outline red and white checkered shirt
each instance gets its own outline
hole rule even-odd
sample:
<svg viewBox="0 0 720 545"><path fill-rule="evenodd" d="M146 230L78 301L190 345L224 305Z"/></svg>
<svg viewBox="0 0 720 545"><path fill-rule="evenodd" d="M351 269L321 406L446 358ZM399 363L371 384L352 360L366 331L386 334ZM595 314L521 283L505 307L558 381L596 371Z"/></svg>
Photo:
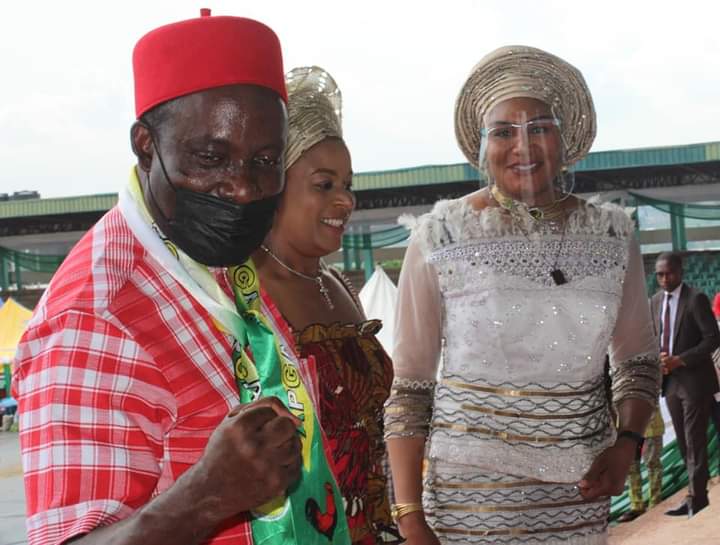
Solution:
<svg viewBox="0 0 720 545"><path fill-rule="evenodd" d="M133 234L121 212L115 207L78 243L57 272L37 308L18 349L13 387L19 402L22 456L27 500L27 525L30 545L53 545L125 518L174 483L178 477L201 457L209 436L239 398L231 369L231 338L220 332L205 309L153 259ZM208 543L217 544L252 544L249 522L240 517L227 523Z"/></svg>

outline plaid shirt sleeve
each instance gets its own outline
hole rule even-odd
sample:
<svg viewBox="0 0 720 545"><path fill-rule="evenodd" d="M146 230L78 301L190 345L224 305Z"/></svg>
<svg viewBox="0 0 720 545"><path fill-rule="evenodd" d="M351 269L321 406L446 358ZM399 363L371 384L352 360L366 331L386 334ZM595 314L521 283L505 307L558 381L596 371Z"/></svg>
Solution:
<svg viewBox="0 0 720 545"><path fill-rule="evenodd" d="M164 454L164 438L176 415L176 402L167 383L148 354L119 327L102 318L87 312L68 310L33 325L25 334L18 350L14 388L19 402L22 457L25 475L28 537L31 545L51 545L60 544L73 537L126 518L153 497L161 473Z"/></svg>

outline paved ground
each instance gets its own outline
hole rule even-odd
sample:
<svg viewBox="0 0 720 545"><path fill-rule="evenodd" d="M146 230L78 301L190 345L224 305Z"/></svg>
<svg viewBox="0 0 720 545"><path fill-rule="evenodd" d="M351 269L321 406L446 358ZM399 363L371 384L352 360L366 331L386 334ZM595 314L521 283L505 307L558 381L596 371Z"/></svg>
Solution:
<svg viewBox="0 0 720 545"><path fill-rule="evenodd" d="M710 490L710 506L691 519L664 516L664 511L677 506L684 496L684 491L677 494L633 522L611 527L609 545L720 545L720 484L712 483ZM26 545L26 539L24 515L24 497L17 432L0 432L0 545Z"/></svg>
<svg viewBox="0 0 720 545"><path fill-rule="evenodd" d="M18 439L18 434L14 432L0 432L0 545L17 545L26 544L24 497Z"/></svg>
<svg viewBox="0 0 720 545"><path fill-rule="evenodd" d="M710 505L691 519L684 517L672 517L664 515L665 511L679 506L685 495L687 490L681 491L632 522L619 525L611 529L609 545L720 545L720 484L716 481L711 483L709 491Z"/></svg>

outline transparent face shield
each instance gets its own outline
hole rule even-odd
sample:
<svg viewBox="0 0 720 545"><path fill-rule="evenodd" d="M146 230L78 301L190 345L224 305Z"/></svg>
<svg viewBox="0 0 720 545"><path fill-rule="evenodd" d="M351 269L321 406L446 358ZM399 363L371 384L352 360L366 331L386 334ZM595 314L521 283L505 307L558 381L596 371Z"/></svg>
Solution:
<svg viewBox="0 0 720 545"><path fill-rule="evenodd" d="M495 198L501 195L506 201L503 206L518 206L527 209L535 219L542 219L548 209L556 207L571 194L574 187L574 175L567 167L564 160L566 148L561 131L561 121L547 104L534 99L516 98L499 103L486 114L481 132L481 145L479 153L479 165Z"/></svg>

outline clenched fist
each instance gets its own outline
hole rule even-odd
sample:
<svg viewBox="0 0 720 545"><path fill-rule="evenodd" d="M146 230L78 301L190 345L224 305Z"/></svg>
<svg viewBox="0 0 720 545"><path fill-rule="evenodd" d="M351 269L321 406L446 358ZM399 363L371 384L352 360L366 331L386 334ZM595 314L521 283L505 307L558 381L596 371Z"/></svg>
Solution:
<svg viewBox="0 0 720 545"><path fill-rule="evenodd" d="M269 397L233 408L211 436L203 456L193 468L193 472L198 476L205 493L216 500L221 512L216 514L222 519L259 507L270 500L284 494L290 485L299 478L302 464L301 445L297 430L300 421L291 414L277 397Z"/></svg>

